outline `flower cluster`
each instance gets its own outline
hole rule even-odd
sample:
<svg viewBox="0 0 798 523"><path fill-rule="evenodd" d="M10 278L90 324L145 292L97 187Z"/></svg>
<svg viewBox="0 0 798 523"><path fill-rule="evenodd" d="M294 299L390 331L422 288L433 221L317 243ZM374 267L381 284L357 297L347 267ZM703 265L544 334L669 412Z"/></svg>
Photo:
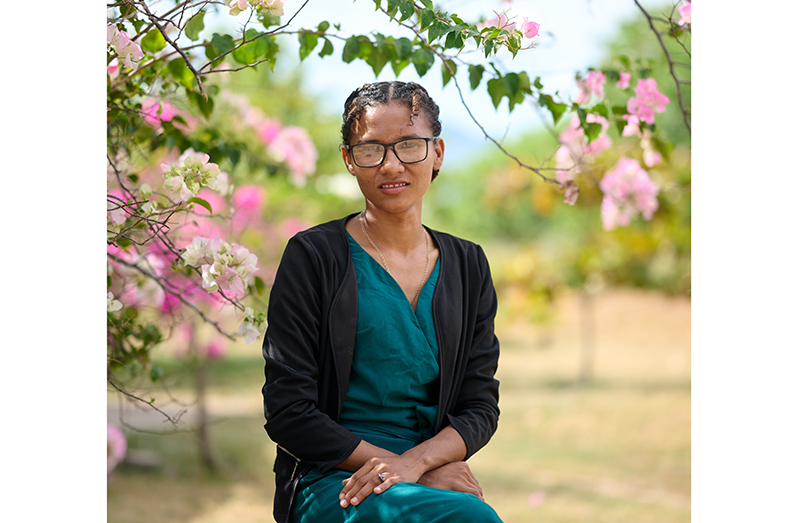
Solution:
<svg viewBox="0 0 798 523"><path fill-rule="evenodd" d="M235 294L244 294L246 290L246 285L258 269L257 265L258 261L257 256L244 247L235 243L231 245L217 237L213 240L203 237L195 237L187 247L183 257L186 264L199 267L202 274L202 286L208 292L225 291Z"/></svg>
<svg viewBox="0 0 798 523"><path fill-rule="evenodd" d="M154 128L158 128L162 126L162 122L166 121L170 121L179 114L178 110L169 102L165 100L162 101L153 99L146 102L142 105L142 112L146 123Z"/></svg>
<svg viewBox="0 0 798 523"><path fill-rule="evenodd" d="M260 7L260 12L267 12L277 16L283 16L284 12L284 0L224 0L225 5L230 6L230 14L234 16L238 15L246 9L248 5L256 9Z"/></svg>
<svg viewBox="0 0 798 523"><path fill-rule="evenodd" d="M691 1L687 0L687 2L679 7L678 12L682 18L678 21L678 25L682 26L686 24L691 24Z"/></svg>
<svg viewBox="0 0 798 523"><path fill-rule="evenodd" d="M123 306L121 302L115 299L113 292L107 292L107 312L115 312L121 309Z"/></svg>
<svg viewBox="0 0 798 523"><path fill-rule="evenodd" d="M586 80L577 80L577 84L580 89L580 93L574 101L578 104L585 104L589 102L594 94L600 100L604 98L604 86L606 79L605 75L600 71L589 71Z"/></svg>
<svg viewBox="0 0 798 523"><path fill-rule="evenodd" d="M261 312L256 315L253 309L249 307L245 307L245 317L238 330L237 333L243 337L247 344L251 343L266 331L266 318L265 314Z"/></svg>
<svg viewBox="0 0 798 523"><path fill-rule="evenodd" d="M290 126L281 129L268 145L268 151L277 161L285 162L291 173L291 179L294 184L300 187L304 186L306 176L315 172L318 153L312 140L306 130L300 127Z"/></svg>
<svg viewBox="0 0 798 523"><path fill-rule="evenodd" d="M631 73L625 72L620 72L620 78L616 84L617 89L625 90L629 88L631 76Z"/></svg>
<svg viewBox="0 0 798 523"><path fill-rule="evenodd" d="M144 55L139 45L134 42L131 42L130 37L127 32L121 31L113 24L107 25L107 40L109 45L113 48L117 55L119 60L123 62L127 68L135 70L138 66L139 62L143 59Z"/></svg>
<svg viewBox="0 0 798 523"><path fill-rule="evenodd" d="M636 116L639 120L652 125L654 124L655 113L662 113L669 102L669 98L659 92L655 78L640 79L635 89L635 97L630 98L627 104L627 110L629 114L624 116Z"/></svg>
<svg viewBox="0 0 798 523"><path fill-rule="evenodd" d="M521 25L520 29L517 29L515 22L511 22L507 14L507 11L500 13L495 13L495 17L487 19L483 22L476 23L476 27L481 30L488 27L494 27L505 30L509 32L519 30L525 38L532 38L538 35L540 25L536 22L529 20L528 17L524 17L524 21Z"/></svg>
<svg viewBox="0 0 798 523"><path fill-rule="evenodd" d="M647 173L635 159L621 157L614 169L606 173L600 183L600 187L604 195L601 206L601 219L605 230L612 230L619 226L626 226L630 224L631 218L640 213L646 220L650 220L658 207L657 195L659 191L658 185L651 181Z"/></svg>
<svg viewBox="0 0 798 523"><path fill-rule="evenodd" d="M187 149L179 158L176 164L161 164L164 178L163 188L170 192L170 197L179 201L186 201L195 196L203 186L217 191L220 187L218 180L221 172L217 164L209 162L209 155L196 152L192 149Z"/></svg>

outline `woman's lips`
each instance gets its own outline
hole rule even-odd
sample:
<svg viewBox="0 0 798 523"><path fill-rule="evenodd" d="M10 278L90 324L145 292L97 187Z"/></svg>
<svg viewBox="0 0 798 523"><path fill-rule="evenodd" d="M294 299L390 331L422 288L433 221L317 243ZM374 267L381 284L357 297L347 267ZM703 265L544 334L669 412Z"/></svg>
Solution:
<svg viewBox="0 0 798 523"><path fill-rule="evenodd" d="M404 182L394 182L392 183L385 183L380 185L379 187L384 193L389 194L397 194L403 191L410 183Z"/></svg>

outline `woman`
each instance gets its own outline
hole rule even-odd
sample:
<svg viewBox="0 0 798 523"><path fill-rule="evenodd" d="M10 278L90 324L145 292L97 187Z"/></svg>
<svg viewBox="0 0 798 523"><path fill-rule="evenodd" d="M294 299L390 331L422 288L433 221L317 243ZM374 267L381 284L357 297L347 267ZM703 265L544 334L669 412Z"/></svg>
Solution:
<svg viewBox="0 0 798 523"><path fill-rule="evenodd" d="M263 349L266 381L263 390L267 432L277 446L274 518L279 522L501 522L483 495L465 460L486 444L496 429L498 418L498 382L494 377L500 348L493 330L496 298L486 257L478 245L424 227L421 222L422 199L445 157L438 107L420 84L380 81L354 90L345 103L341 156L365 197L365 211L303 231L289 241L272 287Z"/></svg>

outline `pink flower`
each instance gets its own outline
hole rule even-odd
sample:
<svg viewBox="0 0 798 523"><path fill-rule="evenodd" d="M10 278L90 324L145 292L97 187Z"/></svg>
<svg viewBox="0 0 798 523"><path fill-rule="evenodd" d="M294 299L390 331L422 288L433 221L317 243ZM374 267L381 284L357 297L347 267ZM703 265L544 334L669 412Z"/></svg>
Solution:
<svg viewBox="0 0 798 523"><path fill-rule="evenodd" d="M620 72L620 80L616 83L616 87L623 90L628 89L631 76L631 73L625 72Z"/></svg>
<svg viewBox="0 0 798 523"><path fill-rule="evenodd" d="M580 89L580 93L574 101L580 105L588 103L594 94L599 99L604 99L604 85L606 78L604 74L600 71L590 71L585 80L577 80L577 84Z"/></svg>
<svg viewBox="0 0 798 523"><path fill-rule="evenodd" d="M266 200L266 192L263 187L256 185L241 185L234 193L232 198L235 211L235 217L232 223L234 230L239 231L243 229L247 224L260 219L263 206Z"/></svg>
<svg viewBox="0 0 798 523"><path fill-rule="evenodd" d="M564 203L571 205L575 204L577 200L579 192L579 188L573 180L568 180L564 183L561 183L560 188L565 191Z"/></svg>
<svg viewBox="0 0 798 523"><path fill-rule="evenodd" d="M220 359L224 356L226 352L226 348L224 343L221 339L217 338L210 343L206 349L206 354L208 358L213 359Z"/></svg>
<svg viewBox="0 0 798 523"><path fill-rule="evenodd" d="M627 110L629 114L636 115L640 120L650 124L654 124L654 112L660 113L665 111L666 105L671 101L667 97L659 92L657 86L655 78L640 79L635 89L636 97L630 98L627 104Z"/></svg>
<svg viewBox="0 0 798 523"><path fill-rule="evenodd" d="M127 447L127 443L125 438L121 431L115 426L111 424L107 424L107 473L110 474L117 464L121 462L126 454Z"/></svg>
<svg viewBox="0 0 798 523"><path fill-rule="evenodd" d="M176 108L169 102L165 100L161 101L157 100L149 100L142 105L142 111L146 123L155 128L160 128L163 121L169 121L175 116L179 114ZM160 110L160 115L158 114Z"/></svg>
<svg viewBox="0 0 798 523"><path fill-rule="evenodd" d="M527 500L529 507L537 507L543 504L545 500L545 492L535 491L530 494Z"/></svg>
<svg viewBox="0 0 798 523"><path fill-rule="evenodd" d="M647 220L651 219L658 206L657 196L659 189L657 185L651 181L646 171L633 159L622 157L616 165L615 169L606 173L599 184L604 195L601 207L601 216L604 230L612 230L620 226L627 226L631 222L631 218L639 213Z"/></svg>
<svg viewBox="0 0 798 523"><path fill-rule="evenodd" d="M679 7L678 11L682 18L679 20L678 25L682 26L686 24L691 24L691 3L689 2Z"/></svg>
<svg viewBox="0 0 798 523"><path fill-rule="evenodd" d="M631 114L627 114L622 116L627 122L622 132L622 136L626 137L635 136L640 136L640 131L639 127L640 119L635 115Z"/></svg>
<svg viewBox="0 0 798 523"><path fill-rule="evenodd" d="M266 119L256 125L256 131L259 138L267 145L274 141L274 140L282 129L282 127L279 121L270 119Z"/></svg>
<svg viewBox="0 0 798 523"><path fill-rule="evenodd" d="M647 167L652 167L660 163L662 159L661 153L652 148L645 148L643 154L643 161Z"/></svg>
<svg viewBox="0 0 798 523"><path fill-rule="evenodd" d="M268 146L269 153L278 161L285 162L291 173L292 182L299 187L304 186L306 176L314 172L318 153L309 135L305 129L291 126L283 128Z"/></svg>
<svg viewBox="0 0 798 523"><path fill-rule="evenodd" d="M107 73L109 77L112 82L118 77L119 73L119 66L117 58L113 58L107 67Z"/></svg>
<svg viewBox="0 0 798 523"><path fill-rule="evenodd" d="M521 26L521 31L525 38L533 38L539 34L539 29L540 25L533 21L528 21L528 17L524 17L524 22Z"/></svg>

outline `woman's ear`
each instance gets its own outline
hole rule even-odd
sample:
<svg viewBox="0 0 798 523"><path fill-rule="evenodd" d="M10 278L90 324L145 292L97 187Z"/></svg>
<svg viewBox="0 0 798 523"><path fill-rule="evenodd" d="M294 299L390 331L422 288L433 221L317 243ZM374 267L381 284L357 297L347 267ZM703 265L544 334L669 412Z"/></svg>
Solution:
<svg viewBox="0 0 798 523"><path fill-rule="evenodd" d="M353 163L348 150L345 146L341 146L341 152L343 160L350 174L354 176L356 175Z"/></svg>
<svg viewBox="0 0 798 523"><path fill-rule="evenodd" d="M439 170L443 163L445 146L444 142L442 138L437 138L434 142L434 157L433 170Z"/></svg>

